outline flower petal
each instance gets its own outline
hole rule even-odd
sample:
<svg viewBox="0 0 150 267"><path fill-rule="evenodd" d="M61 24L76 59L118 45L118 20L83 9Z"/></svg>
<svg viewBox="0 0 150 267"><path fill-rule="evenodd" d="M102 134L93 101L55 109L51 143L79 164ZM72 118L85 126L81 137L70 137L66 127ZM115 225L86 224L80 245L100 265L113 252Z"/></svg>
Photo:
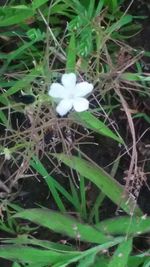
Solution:
<svg viewBox="0 0 150 267"><path fill-rule="evenodd" d="M51 97L56 98L62 99L67 97L68 95L68 93L66 89L61 84L57 83L52 83L52 86L51 84L50 89L48 93Z"/></svg>
<svg viewBox="0 0 150 267"><path fill-rule="evenodd" d="M61 100L59 104L58 104L56 108L56 112L61 116L63 116L69 112L72 108L73 107L73 103L71 99L64 99L62 100Z"/></svg>
<svg viewBox="0 0 150 267"><path fill-rule="evenodd" d="M74 73L71 73L67 74L63 74L61 80L62 83L65 88L70 89L70 91L74 90L74 88L76 84L76 75Z"/></svg>
<svg viewBox="0 0 150 267"><path fill-rule="evenodd" d="M81 97L85 96L91 92L92 92L93 88L93 85L90 83L86 82L82 82L77 84L76 83L75 90L75 96L77 97Z"/></svg>
<svg viewBox="0 0 150 267"><path fill-rule="evenodd" d="M75 110L75 111L80 112L87 110L89 107L89 101L87 99L78 97L78 99L77 97L74 101L73 99L73 106Z"/></svg>

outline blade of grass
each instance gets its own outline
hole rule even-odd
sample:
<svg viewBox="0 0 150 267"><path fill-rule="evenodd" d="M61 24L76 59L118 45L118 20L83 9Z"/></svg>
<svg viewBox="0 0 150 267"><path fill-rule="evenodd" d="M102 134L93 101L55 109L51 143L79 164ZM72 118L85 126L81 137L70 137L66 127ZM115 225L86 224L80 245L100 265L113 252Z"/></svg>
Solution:
<svg viewBox="0 0 150 267"><path fill-rule="evenodd" d="M109 9L111 12L115 12L119 4L118 5L118 0L104 0L105 5L109 7Z"/></svg>
<svg viewBox="0 0 150 267"><path fill-rule="evenodd" d="M0 27L10 26L11 25L18 24L25 21L26 20L34 15L34 13L33 9L25 5L17 5L15 6L6 7L1 7L0 10L0 15L3 19L0 20Z"/></svg>
<svg viewBox="0 0 150 267"><path fill-rule="evenodd" d="M105 249L107 249L116 245L123 241L123 238L114 238L114 240L108 242L89 249L83 252L63 252L56 252L48 250L42 250L35 248L23 246L1 246L0 249L0 255L3 259L4 258L17 261L23 263L28 263L28 266L33 267L45 267L48 265L46 264L51 264L55 267L62 267L69 266L70 263L76 262L81 260L84 258L89 257L93 254L95 255L101 251ZM37 252L37 257L36 255Z"/></svg>
<svg viewBox="0 0 150 267"><path fill-rule="evenodd" d="M124 187L121 185L106 172L101 168L95 164L92 163L78 157L74 156L70 156L63 154L53 154L57 159L63 162L71 168L76 170L77 171L86 178L93 182L93 183L97 185L97 187L101 189L103 193L107 195L111 200L119 206L126 212L129 214L134 211L134 212L138 214L142 214L141 210L140 210L136 204L134 199L130 197L129 196L128 194L124 192Z"/></svg>
<svg viewBox="0 0 150 267"><path fill-rule="evenodd" d="M43 73L43 69L42 66L37 66L37 67L31 70L30 73L25 76L20 80L15 83L15 85L10 88L0 96L0 101L4 99L6 97L10 96L26 87L30 85L31 82L35 80L35 78L39 76Z"/></svg>
<svg viewBox="0 0 150 267"><path fill-rule="evenodd" d="M137 114L136 114L132 117L135 118L143 118L146 122L150 124L150 116L146 115L148 114L143 113L139 113Z"/></svg>
<svg viewBox="0 0 150 267"><path fill-rule="evenodd" d="M31 6L34 10L38 8L44 4L48 2L48 0L32 0Z"/></svg>
<svg viewBox="0 0 150 267"><path fill-rule="evenodd" d="M80 202L77 190L76 186L74 184L70 178L69 177L71 191L72 195L72 200L73 198L74 205L79 213L81 213Z"/></svg>
<svg viewBox="0 0 150 267"><path fill-rule="evenodd" d="M129 23L132 22L133 18L132 15L125 15L121 17L118 21L114 23L109 27L108 26L105 32L106 34L111 35L114 31L118 31L120 28Z"/></svg>
<svg viewBox="0 0 150 267"><path fill-rule="evenodd" d="M128 265L126 266L130 267L134 267L132 266L137 267L138 267L142 266L143 267L143 265L142 264L144 261L145 260L143 256L142 258L140 254L139 258L138 256L130 256L128 260Z"/></svg>
<svg viewBox="0 0 150 267"><path fill-rule="evenodd" d="M84 126L92 130L93 130L98 133L111 138L118 142L122 144L124 143L122 139L115 134L102 122L94 116L89 112L87 111L88 112L74 113L71 115L73 118L77 123L81 123Z"/></svg>
<svg viewBox="0 0 150 267"><path fill-rule="evenodd" d="M78 222L75 218L67 216L68 215L62 215L61 213L52 211L47 209L30 209L23 211L13 216L13 217L18 218L26 219L31 221L37 224L47 228L61 234L69 236L73 238L82 240L87 242L103 244L103 243L113 239L111 236L106 236L101 233L101 232L96 230L96 229L89 225Z"/></svg>
<svg viewBox="0 0 150 267"><path fill-rule="evenodd" d="M100 1L99 2L99 3L97 7L95 12L95 16L98 16L100 13L104 5L104 1L106 0L102 0Z"/></svg>
<svg viewBox="0 0 150 267"><path fill-rule="evenodd" d="M22 262L32 264L30 263L45 264L45 265L48 264L53 265L60 262L60 260L69 260L76 256L80 255L80 252L68 252L63 254L59 252L48 250L39 249L31 247L23 246L19 245L19 246L12 245L14 246L1 246L0 249L0 257L8 259L13 261L17 259L18 262Z"/></svg>
<svg viewBox="0 0 150 267"><path fill-rule="evenodd" d="M89 217L89 222L93 223L92 222L92 221L95 216L95 223L98 223L99 221L100 214L99 213L99 209L105 197L105 196L106 195L101 192L97 198L94 204L94 205L91 210ZM118 168L119 162L120 162L120 158L118 158L114 163L112 168L111 171L111 177L114 177Z"/></svg>
<svg viewBox="0 0 150 267"><path fill-rule="evenodd" d="M21 267L21 265L15 262L14 262L12 266L13 267Z"/></svg>
<svg viewBox="0 0 150 267"><path fill-rule="evenodd" d="M126 267L128 262L129 254L131 253L132 247L132 239L128 239L130 240L126 240L120 244L119 245L115 252L114 253L112 258L109 264L108 263L108 267Z"/></svg>
<svg viewBox="0 0 150 267"><path fill-rule="evenodd" d="M81 258L79 265L78 263L77 267L86 267L84 266L89 267L93 266L97 252L96 250L95 253L92 253L88 255L82 259Z"/></svg>
<svg viewBox="0 0 150 267"><path fill-rule="evenodd" d="M0 220L0 230L6 232L6 233L15 234L15 231L7 226L6 223L5 223Z"/></svg>
<svg viewBox="0 0 150 267"><path fill-rule="evenodd" d="M89 1L89 7L88 5L87 15L89 20L92 19L93 15L94 15L95 1L95 0L91 1Z"/></svg>
<svg viewBox="0 0 150 267"><path fill-rule="evenodd" d="M40 161L36 158L33 162L31 159L30 164L30 165L42 175L47 184L54 199L56 204L58 207L60 211L65 212L66 210L64 205L57 191L56 184L55 182L54 184L54 179L50 176L49 175L44 167Z"/></svg>
<svg viewBox="0 0 150 267"><path fill-rule="evenodd" d="M86 221L87 219L87 215L86 200L86 192L85 181L84 177L80 175L80 186L79 184L80 190L81 206L81 211L82 219L83 217Z"/></svg>
<svg viewBox="0 0 150 267"><path fill-rule="evenodd" d="M109 259L108 257L104 256L97 256L96 261L95 259L94 267L108 267Z"/></svg>
<svg viewBox="0 0 150 267"><path fill-rule="evenodd" d="M93 221L94 216L95 218L95 223L98 223L99 221L100 214L99 213L99 209L105 197L105 194L101 192L96 199L96 200L90 212L89 217L89 223L92 223Z"/></svg>
<svg viewBox="0 0 150 267"><path fill-rule="evenodd" d="M71 35L69 44L67 53L67 57L66 70L68 72L75 72L76 56L76 44L74 32L72 32Z"/></svg>
<svg viewBox="0 0 150 267"><path fill-rule="evenodd" d="M75 201L75 198L65 190L65 188L60 185L53 177L49 175L45 168L38 158L34 156L33 158L34 159L30 161L30 165L43 177L49 188L56 202L54 191L52 193L53 187L65 197L77 210L79 206L78 201ZM61 207L62 205L63 207L63 203L60 198L59 202L60 200L62 203ZM52 188L51 186L52 183Z"/></svg>
<svg viewBox="0 0 150 267"><path fill-rule="evenodd" d="M9 127L8 124L9 126L8 121L3 111L1 109L0 112L0 121L5 125L8 127Z"/></svg>
<svg viewBox="0 0 150 267"><path fill-rule="evenodd" d="M21 245L30 245L39 247L56 251L60 251L65 252L70 251L74 251L73 247L68 245L65 245L57 243L44 240L40 240L35 238L29 237L27 235L23 234L24 235L19 235L19 236L15 238L7 239L2 240L2 244L6 244Z"/></svg>
<svg viewBox="0 0 150 267"><path fill-rule="evenodd" d="M97 228L103 232L105 232L109 233L113 235L124 235L131 234L136 236L137 235L145 233L150 231L150 217L145 218L147 217L144 216L140 217L130 217L124 216L122 217L111 219L106 220L97 224L96 223L96 228Z"/></svg>
<svg viewBox="0 0 150 267"><path fill-rule="evenodd" d="M32 47L34 43L36 43L38 41L42 40L42 39L41 35L40 37L29 42L24 42L24 44L14 51L9 53L7 56L7 60L3 66L2 67L0 71L1 74L3 74L8 67L12 60L17 59L19 57L23 57L23 53L28 52L28 49Z"/></svg>

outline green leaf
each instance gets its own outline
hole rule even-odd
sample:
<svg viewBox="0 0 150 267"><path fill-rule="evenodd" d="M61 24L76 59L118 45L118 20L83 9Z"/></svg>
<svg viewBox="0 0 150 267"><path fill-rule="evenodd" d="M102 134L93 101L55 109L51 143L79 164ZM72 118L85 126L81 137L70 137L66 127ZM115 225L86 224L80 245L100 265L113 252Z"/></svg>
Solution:
<svg viewBox="0 0 150 267"><path fill-rule="evenodd" d="M31 40L36 42L37 41L43 40L44 39L46 35L45 32L41 32L41 30L39 29L31 28L31 29L27 31L27 35Z"/></svg>
<svg viewBox="0 0 150 267"><path fill-rule="evenodd" d="M37 161L30 161L30 165L35 169L39 171L38 172L42 175L50 190L50 192L51 192L56 204L57 204L58 207L60 211L65 212L66 210L64 205L60 197L58 192L57 191L57 181L55 184L55 180L49 175L44 167L41 162L36 160Z"/></svg>
<svg viewBox="0 0 150 267"><path fill-rule="evenodd" d="M91 114L91 113L87 111L87 112L74 113L71 115L76 122L81 124L89 129L90 129L102 135L109 137L118 142L122 144L124 143L122 139L116 135L102 122L97 118Z"/></svg>
<svg viewBox="0 0 150 267"><path fill-rule="evenodd" d="M150 124L150 116L146 115L148 114L142 113L138 113L134 115L133 118L143 118L146 122Z"/></svg>
<svg viewBox="0 0 150 267"><path fill-rule="evenodd" d="M95 16L99 16L104 4L104 1L106 0L102 0L98 2L100 3L98 4L96 9L95 12Z"/></svg>
<svg viewBox="0 0 150 267"><path fill-rule="evenodd" d="M147 217L143 215L144 216L138 217L129 217L125 216L117 218L105 220L106 221L101 222L98 224L96 224L96 228L97 228L103 232L105 233L109 233L113 235L124 235L131 234L136 236L150 231L150 217Z"/></svg>
<svg viewBox="0 0 150 267"><path fill-rule="evenodd" d="M113 255L113 256L108 266L109 267L126 267L127 265L129 255L132 249L132 239L128 239L130 240L126 240L120 244L119 245L114 254Z"/></svg>
<svg viewBox="0 0 150 267"><path fill-rule="evenodd" d="M146 259L142 267L150 267L150 259Z"/></svg>
<svg viewBox="0 0 150 267"><path fill-rule="evenodd" d="M75 72L76 56L76 44L74 32L72 32L71 35L67 53L67 57L66 70L68 72Z"/></svg>
<svg viewBox="0 0 150 267"><path fill-rule="evenodd" d="M16 263L13 263L12 267L21 267L21 265L15 262Z"/></svg>
<svg viewBox="0 0 150 267"><path fill-rule="evenodd" d="M17 92L30 85L31 82L34 81L37 76L40 76L43 70L41 66L37 66L35 69L31 70L29 74L28 74L20 80L16 82L14 86L13 86L0 96L0 102L2 98L3 100L7 95L7 97L12 95Z"/></svg>
<svg viewBox="0 0 150 267"><path fill-rule="evenodd" d="M24 5L20 5L16 6L6 7L0 8L0 26L2 27L16 24L20 23L24 21L30 17L32 17L34 14L33 9Z"/></svg>
<svg viewBox="0 0 150 267"><path fill-rule="evenodd" d="M122 74L121 75L120 77L125 80L132 81L141 81L145 79L145 77L138 74L139 73L134 73L126 72Z"/></svg>
<svg viewBox="0 0 150 267"><path fill-rule="evenodd" d="M0 249L0 257L10 260L20 262L28 263L32 263L51 264L55 264L59 262L59 261L72 259L74 257L81 254L78 252L68 252L63 254L59 252L47 250L24 246L18 245L20 246L15 245L11 246L1 246Z"/></svg>
<svg viewBox="0 0 150 267"><path fill-rule="evenodd" d="M34 238L26 236L28 235L22 234L24 235L19 235L19 236L15 238L11 238L7 239L6 238L1 241L2 244L24 245L29 245L34 247L35 246L41 248L48 249L56 251L61 251L65 252L70 251L74 251L73 247L68 245L64 245L59 243L52 242L45 240L41 240Z"/></svg>
<svg viewBox="0 0 150 267"><path fill-rule="evenodd" d="M98 231L91 226L86 224L83 224L77 221L75 218L64 215L58 212L56 212L46 209L30 209L23 211L13 216L16 218L20 218L29 220L37 224L47 228L61 234L66 235L73 238L82 240L87 242L96 243L103 243L107 241L112 240L112 237L103 235L100 231Z"/></svg>
<svg viewBox="0 0 150 267"><path fill-rule="evenodd" d="M34 155L33 160L30 161L30 165L41 175L43 176L44 180L47 184L52 195L60 211L64 212L65 211L65 207L62 200L61 199L58 192L59 192L72 204L77 208L76 203L75 204L74 200L70 194L66 191L64 187L60 184L51 176L48 173L44 166L37 157L35 157Z"/></svg>
<svg viewBox="0 0 150 267"><path fill-rule="evenodd" d="M58 252L49 250L40 249L24 246L19 245L17 246L12 245L10 246L1 246L0 249L0 257L15 261L15 262L28 263L28 267L47 267L47 264L49 264L48 266L62 267L69 266L69 263L80 261L82 258L85 259L89 256L90 258L93 253L95 255L101 251L105 249L107 249L116 245L123 241L123 237L118 237L120 238L115 238L111 241L102 244L95 247L93 247L83 252L76 251L72 252L66 251L68 252L62 251Z"/></svg>
<svg viewBox="0 0 150 267"><path fill-rule="evenodd" d="M49 1L47 0L33 0L31 5L30 6L24 5L18 5L7 7L7 6L0 8L0 26L7 26L17 24L23 22L33 16L34 16L35 12L35 10L45 3Z"/></svg>
<svg viewBox="0 0 150 267"><path fill-rule="evenodd" d="M118 1L119 0L104 0L105 7L106 6L108 6L110 11L113 12L115 12L118 6L119 6Z"/></svg>
<svg viewBox="0 0 150 267"><path fill-rule="evenodd" d="M87 12L87 16L89 20L92 20L92 18L94 15L95 4L95 0L91 1L89 1L88 9Z"/></svg>
<svg viewBox="0 0 150 267"><path fill-rule="evenodd" d="M77 171L83 176L91 181L105 194L115 203L120 207L126 212L129 214L133 212L134 211L138 214L142 214L139 208L137 207L135 202L133 198L129 197L130 196L126 193L125 192L124 187L121 185L106 172L101 168L95 164L92 163L78 157L62 154L53 154L57 159L63 162L71 168L76 170Z"/></svg>
<svg viewBox="0 0 150 267"><path fill-rule="evenodd" d="M70 0L65 0L64 2L68 3L68 5L72 7L76 13L81 15L82 13L82 15L87 13L87 9L86 11L85 6L80 2L82 1L76 0L72 0L70 4Z"/></svg>
<svg viewBox="0 0 150 267"><path fill-rule="evenodd" d="M32 2L31 6L34 10L38 8L44 4L48 2L48 0L32 0ZM48 6L47 7L48 9Z"/></svg>
<svg viewBox="0 0 150 267"><path fill-rule="evenodd" d="M108 257L101 255L103 256L97 256L96 260L93 267L108 267L109 259Z"/></svg>
<svg viewBox="0 0 150 267"><path fill-rule="evenodd" d="M133 17L131 16L133 15L124 15L119 19L121 20L119 20L111 25L111 26L107 28L105 32L109 34L110 36L114 31L118 31L120 28L129 23L132 22Z"/></svg>
<svg viewBox="0 0 150 267"><path fill-rule="evenodd" d="M96 252L88 255L82 259L81 259L80 263L76 266L79 267L86 267L84 266L89 267L93 266L93 264L95 260L95 258L97 251Z"/></svg>
<svg viewBox="0 0 150 267"><path fill-rule="evenodd" d="M140 75L137 73L130 73L126 72L122 74L121 75L120 77L125 80L131 81L135 81L148 82L150 81L150 77L148 76L144 76Z"/></svg>
<svg viewBox="0 0 150 267"><path fill-rule="evenodd" d="M144 253L137 254L139 255L130 256L128 260L128 265L126 266L131 267L135 266L133 267L140 267L138 266L142 267L141 266L143 267L143 265L141 265L147 258L147 256L150 257L148 256L150 251L147 251L145 255L142 254Z"/></svg>
<svg viewBox="0 0 150 267"><path fill-rule="evenodd" d="M91 25L86 25L82 30L80 36L79 41L78 39L77 50L79 55L83 57L86 57L92 52L93 48L92 31Z"/></svg>
<svg viewBox="0 0 150 267"><path fill-rule="evenodd" d="M0 112L0 120L4 125L8 125L8 121L3 111L1 109Z"/></svg>
<svg viewBox="0 0 150 267"><path fill-rule="evenodd" d="M96 223L100 222L99 221L99 209L102 204L103 201L105 197L105 194L101 192L100 192L96 199L94 204L90 211L89 217L88 221L90 222L94 221L93 219L95 219L95 222Z"/></svg>

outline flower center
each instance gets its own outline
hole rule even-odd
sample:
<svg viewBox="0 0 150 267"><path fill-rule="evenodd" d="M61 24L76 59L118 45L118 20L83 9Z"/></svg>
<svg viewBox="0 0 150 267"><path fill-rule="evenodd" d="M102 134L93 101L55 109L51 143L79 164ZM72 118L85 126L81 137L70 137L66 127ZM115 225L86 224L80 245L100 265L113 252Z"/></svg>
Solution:
<svg viewBox="0 0 150 267"><path fill-rule="evenodd" d="M70 93L68 97L69 99L73 99L74 98L74 94L72 93Z"/></svg>

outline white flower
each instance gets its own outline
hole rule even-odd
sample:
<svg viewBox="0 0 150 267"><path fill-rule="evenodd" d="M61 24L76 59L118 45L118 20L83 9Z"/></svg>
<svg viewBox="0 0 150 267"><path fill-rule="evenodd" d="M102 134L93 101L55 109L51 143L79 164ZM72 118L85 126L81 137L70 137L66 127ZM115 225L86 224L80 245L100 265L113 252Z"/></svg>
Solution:
<svg viewBox="0 0 150 267"><path fill-rule="evenodd" d="M84 97L86 96L90 93L91 93L93 89L93 85L91 83L85 82L76 83L76 75L73 73L69 73L71 74L66 74L62 75L61 82L63 84L57 83L52 83L52 84L48 93L51 97L53 97L55 102L59 102L59 103L56 108L57 113L61 116L63 116L69 112L73 107L76 112L81 112L87 110L89 107L89 101Z"/></svg>

